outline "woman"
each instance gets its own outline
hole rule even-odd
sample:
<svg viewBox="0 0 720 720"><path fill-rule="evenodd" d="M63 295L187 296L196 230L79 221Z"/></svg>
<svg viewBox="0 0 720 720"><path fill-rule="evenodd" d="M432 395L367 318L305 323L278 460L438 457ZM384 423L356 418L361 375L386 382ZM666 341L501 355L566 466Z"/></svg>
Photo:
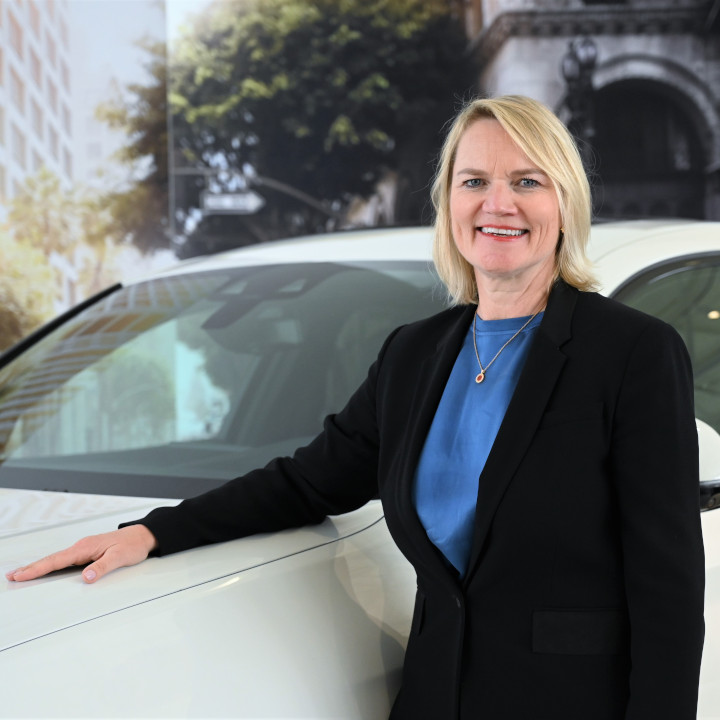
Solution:
<svg viewBox="0 0 720 720"><path fill-rule="evenodd" d="M704 565L698 506L697 444L690 363L681 340L668 325L596 295L584 252L590 225L590 193L579 155L566 129L546 107L525 97L509 97L471 101L456 118L445 143L432 193L437 212L435 262L456 305L440 315L397 329L386 341L364 384L310 445L207 494L153 512L137 524L94 537L8 575L10 580L26 580L62 566L91 562L82 574L90 583L112 569L141 561L152 551L163 554L252 533L320 521L324 516L356 509L379 492L392 536L418 572L418 591L401 690L391 714L393 720L460 718L498 720L690 720L695 717L703 630Z"/></svg>

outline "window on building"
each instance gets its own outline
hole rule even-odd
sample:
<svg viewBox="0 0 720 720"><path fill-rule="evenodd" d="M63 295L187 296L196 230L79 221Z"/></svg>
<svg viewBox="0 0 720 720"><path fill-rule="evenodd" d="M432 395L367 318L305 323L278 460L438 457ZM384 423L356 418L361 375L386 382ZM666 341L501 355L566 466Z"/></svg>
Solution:
<svg viewBox="0 0 720 720"><path fill-rule="evenodd" d="M46 44L47 56L50 63L53 68L57 68L57 47L54 39L46 31Z"/></svg>
<svg viewBox="0 0 720 720"><path fill-rule="evenodd" d="M57 115L58 109L58 92L57 87L54 82L48 79L47 83L48 91L48 98L49 104L53 112Z"/></svg>
<svg viewBox="0 0 720 720"><path fill-rule="evenodd" d="M70 76L69 69L65 62L61 61L61 73L62 85L66 92L70 93Z"/></svg>
<svg viewBox="0 0 720 720"><path fill-rule="evenodd" d="M49 125L48 131L49 137L49 144L50 150L52 155L55 160L59 160L59 136L53 125Z"/></svg>
<svg viewBox="0 0 720 720"><path fill-rule="evenodd" d="M39 104L33 99L31 101L31 122L34 133L41 141L43 137L43 111Z"/></svg>
<svg viewBox="0 0 720 720"><path fill-rule="evenodd" d="M66 176L71 180L73 175L72 160L72 155L66 147L63 147L63 168Z"/></svg>
<svg viewBox="0 0 720 720"><path fill-rule="evenodd" d="M39 152L33 149L32 154L32 168L35 173L39 171L43 167L44 163L42 156Z"/></svg>
<svg viewBox="0 0 720 720"><path fill-rule="evenodd" d="M26 137L18 127L13 123L11 135L12 143L12 156L15 161L22 169L26 169Z"/></svg>
<svg viewBox="0 0 720 720"><path fill-rule="evenodd" d="M62 106L62 117L63 129L66 135L69 137L72 135L72 129L71 114L69 108L64 103Z"/></svg>
<svg viewBox="0 0 720 720"><path fill-rule="evenodd" d="M40 59L34 51L30 48L30 67L32 79L38 88L42 88L42 67Z"/></svg>
<svg viewBox="0 0 720 720"><path fill-rule="evenodd" d="M11 12L8 12L9 26L9 32L10 44L20 58L23 58L23 31L20 24Z"/></svg>
<svg viewBox="0 0 720 720"><path fill-rule="evenodd" d="M29 0L28 6L29 10L30 26L36 37L40 38L40 29L41 25L40 12L37 5L37 0Z"/></svg>
<svg viewBox="0 0 720 720"><path fill-rule="evenodd" d="M65 50L69 50L69 36L68 27L65 21L61 17L59 22L60 26L60 36L62 44Z"/></svg>
<svg viewBox="0 0 720 720"><path fill-rule="evenodd" d="M55 21L56 11L55 4L55 0L45 0L45 6L47 10L48 15L52 21Z"/></svg>
<svg viewBox="0 0 720 720"><path fill-rule="evenodd" d="M5 113L4 108L0 106L0 146L4 146L6 141L5 128Z"/></svg>
<svg viewBox="0 0 720 720"><path fill-rule="evenodd" d="M2 165L0 165L0 202L3 202L7 200L7 191L6 189L7 185L6 172L6 168Z"/></svg>
<svg viewBox="0 0 720 720"><path fill-rule="evenodd" d="M20 113L24 114L25 110L25 84L17 72L12 67L10 70L10 94L11 100Z"/></svg>
<svg viewBox="0 0 720 720"><path fill-rule="evenodd" d="M4 55L3 50L4 49L0 48L0 86L4 86ZM1 17L2 13L0 13Z"/></svg>

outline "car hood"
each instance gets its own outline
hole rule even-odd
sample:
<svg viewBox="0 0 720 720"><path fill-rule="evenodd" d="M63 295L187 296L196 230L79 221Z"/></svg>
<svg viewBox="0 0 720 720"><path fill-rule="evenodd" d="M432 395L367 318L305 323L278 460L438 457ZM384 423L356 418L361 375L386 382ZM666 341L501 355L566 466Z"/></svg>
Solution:
<svg viewBox="0 0 720 720"><path fill-rule="evenodd" d="M79 568L70 568L27 583L0 582L0 602L3 608L3 622L0 626L0 651L163 597L208 583L349 537L383 519L380 504L374 501L360 510L312 527L253 537L206 548L200 548L160 559L152 558L140 565L113 572L94 585L88 585L82 581ZM120 523L142 517L154 507L177 503L177 500L167 500L0 489L0 569L3 573L67 546L84 536L106 532Z"/></svg>

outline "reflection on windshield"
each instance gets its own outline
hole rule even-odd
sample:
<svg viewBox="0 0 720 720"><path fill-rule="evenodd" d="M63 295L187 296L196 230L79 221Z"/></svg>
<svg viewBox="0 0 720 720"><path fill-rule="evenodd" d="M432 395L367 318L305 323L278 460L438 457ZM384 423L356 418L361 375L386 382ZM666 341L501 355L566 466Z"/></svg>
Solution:
<svg viewBox="0 0 720 720"><path fill-rule="evenodd" d="M173 276L122 289L72 319L0 370L0 446L4 460L0 473L0 485L106 493L180 497L195 493L293 450L319 432L324 416L339 409L362 379L385 337L395 326L440 310L443 296L425 263L343 264L313 264L254 267L199 274Z"/></svg>

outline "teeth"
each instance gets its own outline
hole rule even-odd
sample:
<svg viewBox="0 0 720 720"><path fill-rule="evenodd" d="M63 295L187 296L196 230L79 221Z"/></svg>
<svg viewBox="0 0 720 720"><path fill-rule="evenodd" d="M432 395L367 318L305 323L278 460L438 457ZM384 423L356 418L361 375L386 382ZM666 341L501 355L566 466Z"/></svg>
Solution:
<svg viewBox="0 0 720 720"><path fill-rule="evenodd" d="M487 227L481 227L480 229L483 233L506 236L519 236L525 233L525 230L517 230L501 228Z"/></svg>

